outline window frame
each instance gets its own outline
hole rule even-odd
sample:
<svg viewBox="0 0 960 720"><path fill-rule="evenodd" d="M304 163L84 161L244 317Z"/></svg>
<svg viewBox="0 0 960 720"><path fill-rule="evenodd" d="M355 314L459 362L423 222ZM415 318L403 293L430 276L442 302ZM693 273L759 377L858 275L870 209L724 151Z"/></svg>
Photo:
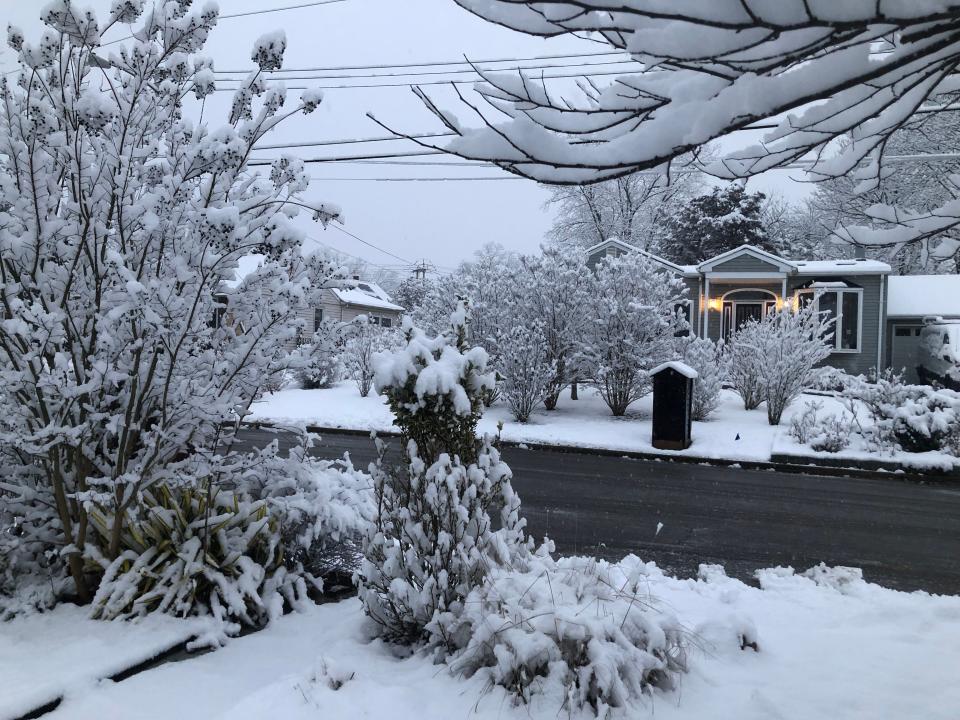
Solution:
<svg viewBox="0 0 960 720"><path fill-rule="evenodd" d="M819 313L819 297L827 293L836 293L837 299L836 321L834 325L831 354L862 354L863 346L863 288L848 287L838 288L803 288L795 290L796 307L800 308L800 299L802 295L811 295L816 308L816 312ZM855 294L857 298L857 345L855 349L841 347L843 323L843 294Z"/></svg>
<svg viewBox="0 0 960 720"><path fill-rule="evenodd" d="M315 334L319 330L322 325L324 321L324 310L322 307L316 308L315 306L313 314L313 329Z"/></svg>

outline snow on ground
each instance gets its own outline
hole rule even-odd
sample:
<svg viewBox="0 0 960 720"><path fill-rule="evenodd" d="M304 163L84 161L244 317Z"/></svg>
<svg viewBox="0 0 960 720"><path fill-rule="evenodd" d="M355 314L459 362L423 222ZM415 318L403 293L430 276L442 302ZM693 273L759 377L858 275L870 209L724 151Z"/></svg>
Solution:
<svg viewBox="0 0 960 720"><path fill-rule="evenodd" d="M94 682L150 659L162 652L188 640L207 625L203 620L186 621L160 615L148 617L135 622L108 622L89 619L89 609L70 605L63 605L48 613L26 616L0 625L0 720L18 717L63 695L70 696L82 692Z"/></svg>
<svg viewBox="0 0 960 720"><path fill-rule="evenodd" d="M960 598L896 592L857 580L856 571L827 573L821 584L783 569L759 571L761 590L728 578L715 568L704 568L702 581L667 578L652 563L646 566L651 594L691 630L691 669L675 692L656 692L639 712L615 712L612 718L647 717L663 720L807 720L955 719L960 705L960 683L956 683L956 668L960 667ZM487 690L482 676L461 680L419 655L402 660L380 641L368 641L359 601L351 599L283 617L267 630L233 641L217 652L149 670L118 683L106 682L76 690L49 716L50 720L167 720L171 718L232 720L357 718L518 720L568 717L559 697L538 697L530 707L514 707L502 689ZM37 684L43 675L61 672L72 664L51 654L49 644L22 644L0 664L0 672L14 671L30 675ZM115 630L108 623L101 629L77 628L87 639L87 660L97 660ZM728 628L754 623L760 652L740 651ZM3 631L26 637L40 629L17 620ZM631 555L623 563L640 564Z"/></svg>
<svg viewBox="0 0 960 720"><path fill-rule="evenodd" d="M788 427L791 413L803 409L804 399L795 402L785 413L780 428L769 426L764 407L746 412L738 395L728 390L723 390L720 406L707 422L693 422L691 447L683 451L658 450L651 446L651 394L630 405L626 417L615 418L593 388L581 388L579 400L571 401L568 390L562 396L556 410L551 412L541 409L533 414L528 424L514 422L507 406L501 401L486 410L479 424L479 432L495 434L500 420L504 423L502 436L505 441L540 443L577 447L740 460L768 461L778 432ZM272 394L254 405L251 420L347 429L385 431L394 430L393 417L383 398L374 394L362 399L352 383L341 383L328 390L285 390ZM826 412L840 413L842 405L832 398L817 398L824 402Z"/></svg>

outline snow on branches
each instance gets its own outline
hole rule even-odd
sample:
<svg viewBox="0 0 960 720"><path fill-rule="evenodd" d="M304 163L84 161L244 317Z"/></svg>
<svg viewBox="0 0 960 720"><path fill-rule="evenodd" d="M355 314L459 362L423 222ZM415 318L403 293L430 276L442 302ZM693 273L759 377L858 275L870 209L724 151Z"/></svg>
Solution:
<svg viewBox="0 0 960 720"><path fill-rule="evenodd" d="M512 172L546 183L575 184L612 179L640 171L666 172L679 157L698 152L710 142L766 122L757 143L707 164L708 171L724 179L744 178L812 156L811 178L824 179L853 174L867 190L891 172L888 143L893 135L919 113L951 111L960 86L955 69L960 58L960 4L957 0L815 3L804 0L722 0L682 3L665 11L662 3L645 0L457 0L458 4L488 21L528 34L547 37L585 35L604 42L637 64L606 84L585 74L575 91L532 73L478 70L481 77L473 95L458 89L460 116L424 88L414 88L427 107L456 137L450 140L416 141L473 160L494 162ZM933 210L904 215L884 228L851 232L849 238L865 245L915 242L960 225L960 213L953 202ZM850 140L835 153L836 140Z"/></svg>
<svg viewBox="0 0 960 720"><path fill-rule="evenodd" d="M234 481L243 468L229 461L233 426L287 359L280 349L297 336L296 309L336 278L335 268L323 260L301 256L303 233L290 220L302 208L322 223L339 217L337 208L300 197L309 182L302 165L290 161L267 177L251 175L245 163L252 147L282 120L307 106L281 111L283 91L258 77L241 83L242 111L217 129L185 120L181 100L209 81L209 61L195 56L218 19L212 5L190 14L187 2L159 1L145 14L133 40L104 57L97 45L99 36L115 22L134 22L143 12L143 2L113 2L110 19L101 27L93 15L61 0L43 11L48 28L38 45L30 45L15 29L8 33L22 63L17 81L0 83L0 299L4 318L0 325L0 442L4 460L0 474L0 507L16 500L21 511L14 534L41 542L22 543L17 551L34 553L33 567L40 568L51 554L68 567L80 600L91 599L104 569L132 550L125 540L165 492L178 503L193 489ZM256 252L267 257L262 266L234 285L239 258ZM95 528L92 512L107 523Z"/></svg>

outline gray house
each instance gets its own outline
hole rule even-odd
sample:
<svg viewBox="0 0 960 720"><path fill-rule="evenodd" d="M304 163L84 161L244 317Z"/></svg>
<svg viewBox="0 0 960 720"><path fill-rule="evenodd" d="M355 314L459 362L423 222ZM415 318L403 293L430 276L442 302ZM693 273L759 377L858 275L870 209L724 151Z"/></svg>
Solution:
<svg viewBox="0 0 960 720"><path fill-rule="evenodd" d="M594 266L604 257L640 251L664 269L682 278L689 289L689 320L694 334L717 340L726 338L738 327L751 318L758 319L773 309L810 303L836 319L832 353L825 363L854 374L864 373L873 368L900 367L913 368L923 318L929 315L960 316L960 276L927 276L891 277L891 267L883 262L862 259L815 261L785 259L746 244L695 265L680 266L634 247L617 239L610 239L587 249L588 265ZM933 287L941 288L935 293L942 295L939 302L914 303L916 296L931 297ZM905 341L908 326L911 340Z"/></svg>

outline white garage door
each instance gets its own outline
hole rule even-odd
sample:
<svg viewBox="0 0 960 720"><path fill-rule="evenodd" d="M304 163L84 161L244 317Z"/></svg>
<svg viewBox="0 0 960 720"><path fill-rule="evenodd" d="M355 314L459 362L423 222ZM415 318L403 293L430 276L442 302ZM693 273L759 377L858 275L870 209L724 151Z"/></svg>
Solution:
<svg viewBox="0 0 960 720"><path fill-rule="evenodd" d="M915 324L894 324L891 351L891 367L897 372L904 371L904 381L912 383L918 382L918 377L916 371L919 353L920 337L922 326Z"/></svg>

